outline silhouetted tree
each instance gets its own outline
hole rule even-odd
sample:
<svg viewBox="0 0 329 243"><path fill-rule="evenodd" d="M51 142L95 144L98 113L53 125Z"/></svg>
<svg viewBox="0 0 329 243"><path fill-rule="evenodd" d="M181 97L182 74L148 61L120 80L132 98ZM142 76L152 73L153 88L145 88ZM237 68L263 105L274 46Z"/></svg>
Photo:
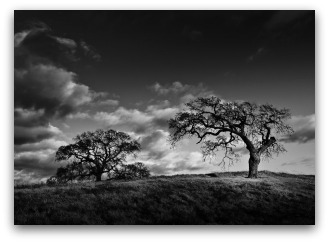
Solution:
<svg viewBox="0 0 329 243"><path fill-rule="evenodd" d="M278 109L271 105L259 105L247 102L226 102L214 96L207 98L198 98L186 104L187 110L177 113L175 118L169 120L170 136L170 141L173 146L184 137L196 136L199 140L197 143L202 143L202 150L204 158L215 155L219 148L223 149L225 153L221 163L233 163L238 157L236 146L240 143L244 143L250 155L249 162L249 178L257 178L258 166L262 157L271 157L273 153L278 154L286 150L284 148L275 137L281 134L288 134L293 132L292 128L284 122L291 117L289 109Z"/></svg>
<svg viewBox="0 0 329 243"><path fill-rule="evenodd" d="M69 181L75 179L79 180L82 179L94 177L96 181L100 181L103 173L109 173L124 165L123 163L125 162L128 155L136 155L140 150L140 145L137 141L132 139L128 134L111 130L105 131L100 129L93 132L85 132L79 135L74 138L75 143L60 147L56 153L56 161L70 161L67 166L58 168L56 175L57 179Z"/></svg>

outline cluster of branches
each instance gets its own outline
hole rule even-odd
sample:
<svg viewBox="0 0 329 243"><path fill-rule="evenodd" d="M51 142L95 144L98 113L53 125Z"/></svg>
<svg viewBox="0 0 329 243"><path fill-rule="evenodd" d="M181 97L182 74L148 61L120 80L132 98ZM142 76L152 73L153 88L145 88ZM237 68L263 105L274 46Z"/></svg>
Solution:
<svg viewBox="0 0 329 243"><path fill-rule="evenodd" d="M170 137L170 141L173 146L185 136L190 137L194 136L198 138L198 143L202 143L202 151L205 158L209 156L214 156L218 149L224 149L225 154L223 158L222 163L235 161L237 157L237 146L243 142L251 154L268 158L275 154L285 151L284 148L275 137L280 134L285 134L293 132L292 128L286 124L286 120L290 118L290 113L288 109L278 109L269 104L259 105L248 102L226 102L214 96L206 98L198 98L186 104L187 109L182 112L176 114L175 118L169 120L169 127L171 131Z"/></svg>
<svg viewBox="0 0 329 243"><path fill-rule="evenodd" d="M106 173L109 175L114 172L118 172L127 166L124 163L129 155L134 156L140 151L140 145L137 141L132 139L128 134L111 130L107 130L107 131L99 129L94 132L85 132L79 135L74 138L75 143L60 147L56 153L56 161L64 161L69 163L64 167L60 167L57 171L56 177L52 178L52 180L56 180L60 182L65 182L75 180L94 179L97 181L101 180L103 174ZM137 164L135 168L142 168L141 164Z"/></svg>

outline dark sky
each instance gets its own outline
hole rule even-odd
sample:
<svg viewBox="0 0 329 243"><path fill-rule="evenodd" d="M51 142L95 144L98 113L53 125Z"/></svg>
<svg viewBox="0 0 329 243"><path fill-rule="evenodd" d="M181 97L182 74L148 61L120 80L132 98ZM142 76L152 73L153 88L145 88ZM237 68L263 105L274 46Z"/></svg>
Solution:
<svg viewBox="0 0 329 243"><path fill-rule="evenodd" d="M149 165L153 174L192 173L218 170L218 166L204 165L199 147L195 146L195 141L184 142L180 151L172 151L166 142L168 134L167 120L181 110L183 103L198 96L216 95L226 100L246 100L258 103L270 103L280 108L285 107L290 109L293 117L291 122L297 132L285 141L288 152L271 163L264 165L263 169L300 173L314 173L315 101L315 11L15 11L14 17L15 115L15 179L19 181L34 181L53 174L58 166L54 162L54 153L60 145L71 143L71 138L84 131L108 127L127 132L140 141L144 150L138 159ZM247 170L247 163L242 162L232 169Z"/></svg>
<svg viewBox="0 0 329 243"><path fill-rule="evenodd" d="M314 82L315 64L314 11L148 11L15 11L15 33L41 21L49 26L55 34L76 40L84 41L93 47L101 56L101 62L89 64L84 61L72 64L72 70L78 73L80 82L87 84L97 91L107 90L120 95L123 99L133 103L145 98L146 92L142 89L156 81L160 83L170 83L174 81L191 84L202 82L212 89L217 91L225 98L274 103L279 106L289 106L296 115L314 114L315 86Z"/></svg>

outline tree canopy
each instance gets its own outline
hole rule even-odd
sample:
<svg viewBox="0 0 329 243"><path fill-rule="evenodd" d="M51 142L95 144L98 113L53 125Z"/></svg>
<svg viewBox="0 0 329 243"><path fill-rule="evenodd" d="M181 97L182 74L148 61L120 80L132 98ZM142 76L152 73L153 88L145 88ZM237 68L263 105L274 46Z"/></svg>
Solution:
<svg viewBox="0 0 329 243"><path fill-rule="evenodd" d="M279 143L277 137L283 134L289 134L294 131L286 122L291 116L288 109L278 109L269 104L259 105L248 102L227 102L217 97L213 96L206 98L198 98L187 103L186 104L187 109L181 112L177 113L175 117L169 120L170 136L170 141L173 146L184 137L194 137L198 138L198 143L202 143L202 150L204 157L213 156L219 149L223 149L225 154L220 163L231 163L235 161L237 157L238 145L244 143L250 154L249 165L249 177L257 177L257 170L260 159L265 157L269 158L274 154L278 154L285 151L283 145Z"/></svg>
<svg viewBox="0 0 329 243"><path fill-rule="evenodd" d="M58 178L62 178L66 180L91 178L92 177L96 179L96 181L100 181L104 172L109 174L123 166L128 156L131 155L135 156L140 150L140 145L137 141L132 139L127 133L110 130L107 131L99 129L94 132L85 132L79 135L74 138L74 143L65 146L61 146L56 153L56 161L69 161L68 166L59 168L56 175Z"/></svg>

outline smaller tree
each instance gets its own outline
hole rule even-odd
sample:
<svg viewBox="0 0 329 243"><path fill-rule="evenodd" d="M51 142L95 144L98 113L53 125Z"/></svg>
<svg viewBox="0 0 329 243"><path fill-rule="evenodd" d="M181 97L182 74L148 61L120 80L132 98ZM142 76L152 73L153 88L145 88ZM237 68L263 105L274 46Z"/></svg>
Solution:
<svg viewBox="0 0 329 243"><path fill-rule="evenodd" d="M131 155L135 156L140 150L140 145L137 141L132 139L128 134L111 130L105 131L100 129L93 132L85 132L79 135L74 138L75 143L60 147L56 153L56 161L68 161L68 164L64 167L58 168L56 177L63 181L68 181L76 179L79 180L87 178L95 178L96 181L100 181L104 173L109 173L116 170L120 167L124 166L127 156Z"/></svg>

